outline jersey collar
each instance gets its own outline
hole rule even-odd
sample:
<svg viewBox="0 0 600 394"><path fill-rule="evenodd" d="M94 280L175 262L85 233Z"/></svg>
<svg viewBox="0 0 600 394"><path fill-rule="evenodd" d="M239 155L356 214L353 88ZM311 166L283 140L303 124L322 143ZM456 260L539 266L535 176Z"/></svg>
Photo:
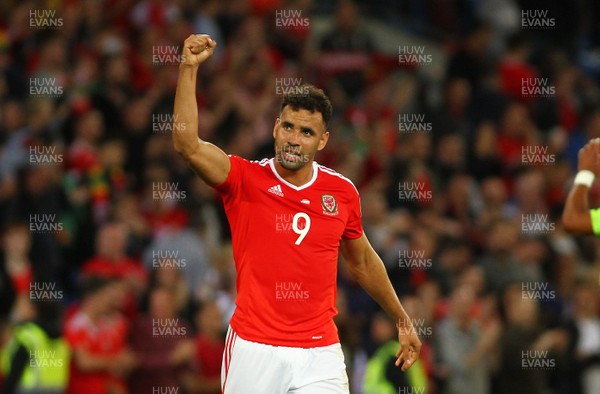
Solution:
<svg viewBox="0 0 600 394"><path fill-rule="evenodd" d="M318 173L318 167L315 161L312 162L313 171L312 178L306 183L300 186L297 186L287 181L279 175L276 170L274 162L274 158L269 159L269 165L273 173L278 180L287 186L297 191L305 189L309 187L316 181Z"/></svg>

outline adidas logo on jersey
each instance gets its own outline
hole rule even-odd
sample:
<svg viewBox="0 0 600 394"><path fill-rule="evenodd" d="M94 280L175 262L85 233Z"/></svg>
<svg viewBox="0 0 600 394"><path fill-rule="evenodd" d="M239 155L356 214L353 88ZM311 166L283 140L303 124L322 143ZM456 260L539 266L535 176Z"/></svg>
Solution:
<svg viewBox="0 0 600 394"><path fill-rule="evenodd" d="M281 197L285 196L284 195L280 184L276 184L278 185L273 186L268 189L268 192L272 193Z"/></svg>

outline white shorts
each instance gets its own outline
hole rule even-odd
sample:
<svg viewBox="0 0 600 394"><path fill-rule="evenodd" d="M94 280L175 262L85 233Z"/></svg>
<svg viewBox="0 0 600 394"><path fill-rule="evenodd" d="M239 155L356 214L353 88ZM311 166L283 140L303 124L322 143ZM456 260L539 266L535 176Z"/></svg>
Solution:
<svg viewBox="0 0 600 394"><path fill-rule="evenodd" d="M322 347L306 348L275 346L248 341L241 338L229 327L227 335L221 373L222 394L349 394L349 386L343 354L340 343Z"/></svg>

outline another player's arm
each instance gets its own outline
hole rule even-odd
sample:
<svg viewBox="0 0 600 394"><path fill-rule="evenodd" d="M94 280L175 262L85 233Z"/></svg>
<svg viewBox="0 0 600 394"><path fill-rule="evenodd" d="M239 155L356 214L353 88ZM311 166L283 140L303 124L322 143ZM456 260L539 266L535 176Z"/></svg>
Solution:
<svg viewBox="0 0 600 394"><path fill-rule="evenodd" d="M588 190L594 179L600 172L600 138L589 141L579 152L578 157L578 172L574 184L569 193L567 198L562 216L563 225L566 230L571 232L578 233L591 234L596 233L600 236L600 210L590 210L588 195Z"/></svg>
<svg viewBox="0 0 600 394"><path fill-rule="evenodd" d="M75 364L81 371L88 372L96 372L100 371L104 372L108 371L123 376L127 374L138 364L138 360L132 352L128 350L122 350L117 355L107 356L96 355L88 351L82 347L75 347L72 351L72 357Z"/></svg>
<svg viewBox="0 0 600 394"><path fill-rule="evenodd" d="M172 138L175 150L202 179L210 185L216 185L225 181L231 168L228 156L218 147L208 142L201 140L198 136L198 111L196 97L197 72L200 64L210 57L213 53L217 43L207 35L191 35L184 41L183 50L183 58L180 65L174 105L174 121L177 127L173 127Z"/></svg>
<svg viewBox="0 0 600 394"><path fill-rule="evenodd" d="M386 272L384 264L372 247L364 234L356 239L342 239L340 250L350 272L362 288L395 320L399 333L400 348L396 354L397 358L396 366L402 365L402 370L406 371L418 358L421 347L421 342L416 334L408 315L402 306Z"/></svg>
<svg viewBox="0 0 600 394"><path fill-rule="evenodd" d="M108 371L111 369L111 364L114 362L113 357L96 355L80 347L75 347L72 351L73 360L77 366L80 370L85 372Z"/></svg>

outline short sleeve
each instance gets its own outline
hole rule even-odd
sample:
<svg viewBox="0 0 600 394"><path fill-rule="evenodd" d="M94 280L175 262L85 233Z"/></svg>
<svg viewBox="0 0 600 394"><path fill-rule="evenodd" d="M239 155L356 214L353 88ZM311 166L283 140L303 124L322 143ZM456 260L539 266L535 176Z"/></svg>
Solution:
<svg viewBox="0 0 600 394"><path fill-rule="evenodd" d="M591 209L590 212L591 221L593 232L596 236L600 236L600 208L595 208L597 209Z"/></svg>
<svg viewBox="0 0 600 394"><path fill-rule="evenodd" d="M359 195L357 191L353 189L354 196L350 203L349 210L350 210L348 219L345 230L344 229L343 237L349 239L356 239L363 235L362 219L362 215Z"/></svg>
<svg viewBox="0 0 600 394"><path fill-rule="evenodd" d="M242 188L241 185L243 179L244 165L245 160L238 156L234 155L228 155L230 162L230 171L227 178L223 183L212 186L221 196L225 200L235 198Z"/></svg>

